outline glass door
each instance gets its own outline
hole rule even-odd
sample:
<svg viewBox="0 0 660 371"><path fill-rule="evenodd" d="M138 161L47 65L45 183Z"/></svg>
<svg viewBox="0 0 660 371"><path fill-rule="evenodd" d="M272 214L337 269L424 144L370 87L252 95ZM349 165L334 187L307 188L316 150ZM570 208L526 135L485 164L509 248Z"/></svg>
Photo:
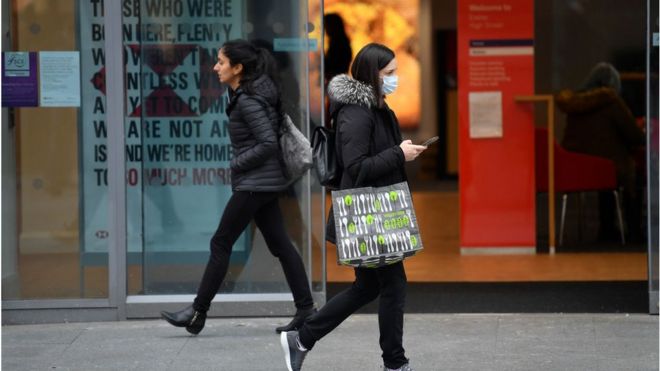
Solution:
<svg viewBox="0 0 660 371"><path fill-rule="evenodd" d="M320 20L310 21L307 14L308 1L283 1L180 1L158 2L135 1L123 10L123 37L125 61L125 103L127 258L127 279L129 303L140 301L163 302L192 301L209 256L209 243L231 194L230 160L232 155L228 129L226 87L219 83L213 69L219 49L226 40L247 39L270 51L278 63L284 109L305 134L310 134L310 125L320 124L321 80L311 69L310 62L319 52L320 39L308 40L310 29L321 29ZM278 260L270 254L258 229L251 223L234 245L228 273L215 301L291 301L290 292ZM322 259L322 254L311 247L321 239L321 227L313 220L322 220L322 216L312 215L311 194L320 193L320 187L306 176L281 195L279 202L289 235L304 260L309 275L316 277L314 290L323 299L323 278L316 272L323 264L312 264L313 259ZM129 310L129 316L148 315L148 310Z"/></svg>

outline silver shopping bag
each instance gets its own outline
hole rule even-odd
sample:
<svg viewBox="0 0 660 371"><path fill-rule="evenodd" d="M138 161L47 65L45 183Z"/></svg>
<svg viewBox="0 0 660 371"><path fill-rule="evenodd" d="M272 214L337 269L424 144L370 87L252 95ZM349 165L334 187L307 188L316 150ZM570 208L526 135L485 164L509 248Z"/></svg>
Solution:
<svg viewBox="0 0 660 371"><path fill-rule="evenodd" d="M393 185L381 187L366 187L332 191L337 252L339 264L357 267L378 267L400 261L415 254L423 249L421 238L409 188L407 182L402 182Z"/></svg>

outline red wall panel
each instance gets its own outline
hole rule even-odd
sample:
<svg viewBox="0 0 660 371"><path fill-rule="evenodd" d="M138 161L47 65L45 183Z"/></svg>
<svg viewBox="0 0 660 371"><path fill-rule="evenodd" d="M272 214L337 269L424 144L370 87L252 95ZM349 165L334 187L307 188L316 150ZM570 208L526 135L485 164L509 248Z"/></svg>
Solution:
<svg viewBox="0 0 660 371"><path fill-rule="evenodd" d="M458 57L459 145L460 235L461 247L530 247L535 245L534 127L533 113L528 107L514 102L515 95L530 95L534 93L534 67L533 44L534 31L533 12L533 0L458 0ZM502 110L502 136L490 138L470 138L470 108L468 98L470 92L501 92Z"/></svg>

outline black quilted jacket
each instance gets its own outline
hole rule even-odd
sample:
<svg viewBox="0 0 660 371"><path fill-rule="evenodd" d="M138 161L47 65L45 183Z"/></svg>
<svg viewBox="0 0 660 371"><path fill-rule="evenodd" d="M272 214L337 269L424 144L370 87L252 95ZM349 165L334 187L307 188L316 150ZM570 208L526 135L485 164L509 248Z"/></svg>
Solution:
<svg viewBox="0 0 660 371"><path fill-rule="evenodd" d="M232 145L233 155L231 162L232 190L239 191L274 192L286 189L288 184L280 160L280 152L277 133L280 117L275 107L279 99L275 85L269 77L264 75L255 80L253 86L254 94L249 94L240 87L232 94L227 109L229 120L229 133Z"/></svg>

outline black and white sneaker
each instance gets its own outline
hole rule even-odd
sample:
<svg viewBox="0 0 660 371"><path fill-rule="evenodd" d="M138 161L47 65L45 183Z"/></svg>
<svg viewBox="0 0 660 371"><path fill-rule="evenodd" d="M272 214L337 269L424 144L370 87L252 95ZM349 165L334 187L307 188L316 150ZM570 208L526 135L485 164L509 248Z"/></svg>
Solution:
<svg viewBox="0 0 660 371"><path fill-rule="evenodd" d="M307 350L304 351L299 349L298 342L298 331L290 331L288 332L282 332L280 335L280 339L282 348L285 354L285 359L288 371L300 371L302 367L302 364L308 352Z"/></svg>

